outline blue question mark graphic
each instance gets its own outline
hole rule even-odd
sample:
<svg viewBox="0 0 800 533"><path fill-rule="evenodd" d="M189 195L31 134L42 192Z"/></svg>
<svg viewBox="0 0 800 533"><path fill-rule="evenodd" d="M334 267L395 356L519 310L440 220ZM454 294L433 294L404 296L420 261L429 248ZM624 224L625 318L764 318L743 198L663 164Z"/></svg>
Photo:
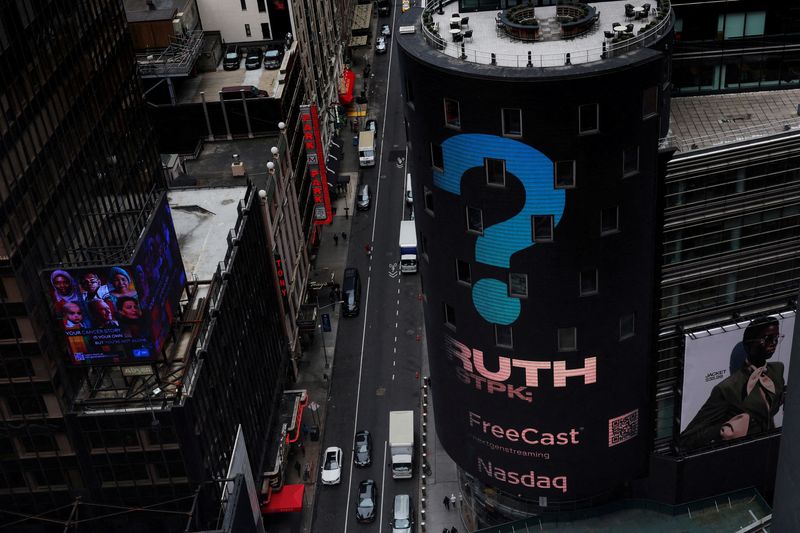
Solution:
<svg viewBox="0 0 800 533"><path fill-rule="evenodd" d="M513 174L523 185L525 192L525 202L521 210L509 219L485 228L483 235L477 237L475 248L475 261L509 270L511 255L533 245L532 215L553 215L553 228L559 223L565 207L565 190L553 188L553 162L539 151L521 142L512 139L486 134L463 134L449 138L442 143L444 171L434 171L434 185L457 196L461 196L461 179L466 171L475 167L484 168L484 158L504 160L507 174ZM509 326L519 317L521 306L519 298L510 297L507 282L486 277L475 282L472 289L473 304L480 315L489 323Z"/></svg>

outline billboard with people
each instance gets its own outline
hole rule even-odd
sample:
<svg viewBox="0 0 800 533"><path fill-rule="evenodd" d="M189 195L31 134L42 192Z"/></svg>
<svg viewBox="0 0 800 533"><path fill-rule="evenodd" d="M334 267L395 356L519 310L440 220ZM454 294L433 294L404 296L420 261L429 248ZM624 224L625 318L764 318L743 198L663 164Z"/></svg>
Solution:
<svg viewBox="0 0 800 533"><path fill-rule="evenodd" d="M792 343L795 312L756 317L747 321L729 324L721 327L689 333L685 337L684 376L679 445L685 451L716 445L740 438L766 433L782 426L784 396Z"/></svg>
<svg viewBox="0 0 800 533"><path fill-rule="evenodd" d="M180 294L185 285L186 279L168 205L164 196L159 203L131 264L52 269L43 271L42 276L58 326L64 333L69 354L74 364L147 362L159 356L178 310Z"/></svg>

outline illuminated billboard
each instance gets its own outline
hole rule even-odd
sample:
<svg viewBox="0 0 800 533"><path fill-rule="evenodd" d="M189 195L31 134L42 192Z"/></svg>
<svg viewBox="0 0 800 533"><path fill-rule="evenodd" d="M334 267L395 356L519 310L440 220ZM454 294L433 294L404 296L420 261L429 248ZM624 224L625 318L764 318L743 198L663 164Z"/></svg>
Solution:
<svg viewBox="0 0 800 533"><path fill-rule="evenodd" d="M783 402L792 344L795 314L791 312L757 318L712 329L693 332L685 335L684 371L679 445L683 449L688 450L711 446L744 437L761 434L782 426L783 414Z"/></svg>
<svg viewBox="0 0 800 533"><path fill-rule="evenodd" d="M170 327L178 311L180 294L186 281L183 265L166 197L162 196L131 264L54 269L42 272L42 281L47 291L58 327L64 333L69 354L74 364L147 362L158 357L170 331Z"/></svg>
<svg viewBox="0 0 800 533"><path fill-rule="evenodd" d="M300 116L302 123L304 144L306 151L308 171L311 179L311 191L314 202L313 217L315 225L326 225L332 222L332 213L327 173L325 169L325 158L320 133L320 123L317 105L301 105L300 110Z"/></svg>

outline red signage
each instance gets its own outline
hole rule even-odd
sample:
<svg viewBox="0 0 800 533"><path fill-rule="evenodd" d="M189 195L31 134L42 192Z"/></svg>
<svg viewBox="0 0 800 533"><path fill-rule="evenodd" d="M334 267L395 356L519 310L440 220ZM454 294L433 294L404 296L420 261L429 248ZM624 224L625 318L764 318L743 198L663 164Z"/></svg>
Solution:
<svg viewBox="0 0 800 533"><path fill-rule="evenodd" d="M279 289L283 300L284 306L288 306L288 292L287 287L286 276L283 263L280 254L274 254L274 258Z"/></svg>
<svg viewBox="0 0 800 533"><path fill-rule="evenodd" d="M328 186L327 173L325 167L325 159L320 134L318 110L317 105L301 105L301 118L303 125L303 134L307 157L307 164L311 181L311 189L314 201L314 225L326 225L332 223L332 214Z"/></svg>
<svg viewBox="0 0 800 533"><path fill-rule="evenodd" d="M353 99L353 93L355 82L355 74L349 69L345 69L342 74L339 84L339 99L341 104L346 106L352 103Z"/></svg>

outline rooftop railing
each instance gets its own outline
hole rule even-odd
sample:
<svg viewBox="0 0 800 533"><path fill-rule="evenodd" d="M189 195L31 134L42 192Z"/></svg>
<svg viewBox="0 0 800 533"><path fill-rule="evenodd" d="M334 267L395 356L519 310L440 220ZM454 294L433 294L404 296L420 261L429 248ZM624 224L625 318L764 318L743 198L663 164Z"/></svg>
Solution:
<svg viewBox="0 0 800 533"><path fill-rule="evenodd" d="M419 22L423 36L428 45L447 55L469 62L510 67L552 67L593 62L620 55L649 46L658 41L668 31L672 17L672 10L669 0L660 0L658 4L657 13L654 21L635 36L619 40L617 38L604 41L602 47L552 54L534 54L530 51L523 55L517 54L498 53L468 46L464 42L458 43L451 42L432 29L436 26L432 21L433 14L441 5L436 1L429 1L423 11L423 15ZM520 46L524 46L524 41L520 40ZM451 2L442 2L446 5Z"/></svg>

